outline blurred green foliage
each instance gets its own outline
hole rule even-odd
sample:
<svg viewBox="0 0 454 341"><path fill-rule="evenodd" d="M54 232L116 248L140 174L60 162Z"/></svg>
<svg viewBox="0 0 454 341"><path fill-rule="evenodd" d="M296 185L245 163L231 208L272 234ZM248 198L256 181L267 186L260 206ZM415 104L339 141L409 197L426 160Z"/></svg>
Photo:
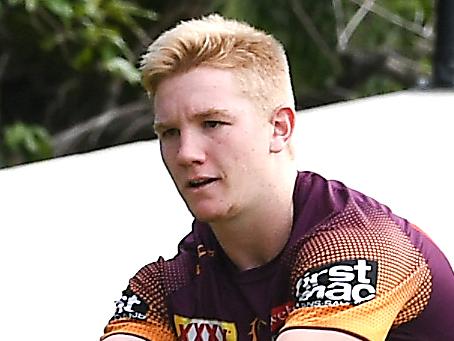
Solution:
<svg viewBox="0 0 454 341"><path fill-rule="evenodd" d="M27 34L35 39L40 50L59 53L75 69L80 71L85 68L98 67L132 83L138 83L140 79L135 63L137 56L126 39L134 35L139 39L145 38L146 34L138 19L156 20L157 16L153 10L146 9L131 1L113 0L85 0L81 1L63 0L7 0L6 5L2 5L2 12L6 11L6 7L9 7L9 18L4 17L12 27L20 28L16 34L20 35L20 30L28 30ZM24 35L21 39L28 40Z"/></svg>
<svg viewBox="0 0 454 341"><path fill-rule="evenodd" d="M339 77L351 70L346 70L342 57L342 51L337 43L337 30L345 28L358 10L364 0L341 0L337 2L341 7L341 17L337 19L332 4L336 1L264 0L259 1L251 0L218 0L217 4L221 12L228 16L244 20L275 35L285 46L287 50L297 97L312 92L323 91L335 84ZM428 76L430 70L430 52L424 51L422 45L427 44L427 39L410 30L413 26L431 24L434 16L434 2L430 0L378 0L374 2L379 10L368 12L353 32L347 44L347 51L368 53L372 52L397 53L416 62L421 71L422 76ZM362 84L351 94L352 98L361 97L404 89L408 86L390 78L384 79L383 75L373 75L371 79Z"/></svg>
<svg viewBox="0 0 454 341"><path fill-rule="evenodd" d="M53 157L51 142L51 137L43 127L36 125L30 125L19 122L5 127L4 128L1 135L3 135L3 142L0 146L0 166L7 166L34 161L44 160Z"/></svg>
<svg viewBox="0 0 454 341"><path fill-rule="evenodd" d="M157 19L155 11L146 8L134 1L124 0L1 0L0 8L0 122L7 124L18 121L29 125L18 123L3 129L3 142L0 135L0 148L3 152L3 163L11 164L11 160L26 162L49 157L49 135L82 121L104 109L108 104L113 105L129 98L122 99L123 93L137 93L136 98L141 94L140 75L136 66L139 53L138 49L148 37L144 27ZM46 126L46 133L36 125ZM2 60L7 67L1 68ZM10 157L19 153L21 157Z"/></svg>
<svg viewBox="0 0 454 341"><path fill-rule="evenodd" d="M271 32L283 43L287 50L295 88L300 89L319 89L324 87L326 83L332 81L339 72L339 66L338 61L330 57L335 55L336 41L334 20L330 1L304 1L304 11L310 15L322 38L326 40L330 55L321 53L320 48L305 31L295 13L290 1L274 1L233 0L222 2L221 11L230 17L239 18L251 23L267 32Z"/></svg>
<svg viewBox="0 0 454 341"><path fill-rule="evenodd" d="M0 162L11 164L13 158L26 162L50 157L49 141L60 132L69 129L113 108L143 100L144 96L137 67L138 60L148 44L161 32L183 19L216 11L226 16L246 21L276 36L287 49L298 108L303 108L408 88L416 85L418 77L429 78L431 70L431 50L433 38L434 0L384 0L368 1L374 6L361 17L359 15L363 0L335 0L329 1L293 0L194 0L190 2L183 0L156 0L152 2L145 0L0 0L0 124L5 125L0 136ZM402 66L393 74L384 70L389 56L399 56ZM340 33L349 30L344 43L339 42ZM11 156L18 153L22 156L16 158ZM410 74L404 69L410 65Z"/></svg>

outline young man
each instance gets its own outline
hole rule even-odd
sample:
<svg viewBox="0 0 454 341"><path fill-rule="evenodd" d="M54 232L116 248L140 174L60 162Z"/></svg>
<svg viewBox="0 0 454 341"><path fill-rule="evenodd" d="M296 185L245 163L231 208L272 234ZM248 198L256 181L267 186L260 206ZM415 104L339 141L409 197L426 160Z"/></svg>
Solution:
<svg viewBox="0 0 454 341"><path fill-rule="evenodd" d="M416 227L372 199L335 181L328 181L314 173L296 171L291 140L295 119L295 110L289 71L283 47L272 37L245 24L212 15L205 18L184 22L164 33L150 46L143 60L144 86L154 98L155 128L160 140L162 158L178 190L195 218L192 231L180 244L178 256L168 261L160 260L144 267L132 279L117 304L117 309L105 330L104 341L147 340L338 340L447 340L454 335L454 275L447 260L427 236Z"/></svg>

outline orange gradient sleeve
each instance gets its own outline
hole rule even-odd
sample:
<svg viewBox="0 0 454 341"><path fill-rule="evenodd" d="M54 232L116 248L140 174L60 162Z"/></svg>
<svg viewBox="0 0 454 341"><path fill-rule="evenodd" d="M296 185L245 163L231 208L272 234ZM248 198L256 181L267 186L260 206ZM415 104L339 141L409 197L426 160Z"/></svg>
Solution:
<svg viewBox="0 0 454 341"><path fill-rule="evenodd" d="M349 202L345 210L317 228L310 236L302 241L292 272L292 293L296 302L296 308L288 317L282 331L289 328L316 328L342 331L369 340L385 340L390 329L415 318L423 311L428 302L431 292L431 276L429 268L421 254L414 246L398 224L384 212L376 207Z"/></svg>
<svg viewBox="0 0 454 341"><path fill-rule="evenodd" d="M137 336L146 340L153 341L175 341L176 338L171 330L165 325L161 325L157 323L149 322L148 323L127 321L118 321L109 324L105 329L105 333L101 339L102 341L109 336L117 334L125 334L130 335Z"/></svg>
<svg viewBox="0 0 454 341"><path fill-rule="evenodd" d="M130 281L128 288L122 293L122 297L116 303L116 310L114 315L106 326L101 340L105 339L109 336L117 334L125 334L139 337L146 340L153 341L171 341L178 340L169 322L167 308L165 302L166 291L162 279L162 263L158 262L146 266L139 271Z"/></svg>

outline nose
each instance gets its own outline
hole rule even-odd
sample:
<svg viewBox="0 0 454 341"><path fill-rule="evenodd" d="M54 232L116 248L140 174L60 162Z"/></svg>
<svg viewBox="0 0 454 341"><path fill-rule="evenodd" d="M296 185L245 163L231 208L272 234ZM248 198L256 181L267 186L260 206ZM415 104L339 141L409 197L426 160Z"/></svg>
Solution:
<svg viewBox="0 0 454 341"><path fill-rule="evenodd" d="M196 164L202 164L205 160L206 155L204 150L203 143L200 138L193 132L187 132L180 131L180 141L178 150L177 155L177 161L180 165L185 166Z"/></svg>

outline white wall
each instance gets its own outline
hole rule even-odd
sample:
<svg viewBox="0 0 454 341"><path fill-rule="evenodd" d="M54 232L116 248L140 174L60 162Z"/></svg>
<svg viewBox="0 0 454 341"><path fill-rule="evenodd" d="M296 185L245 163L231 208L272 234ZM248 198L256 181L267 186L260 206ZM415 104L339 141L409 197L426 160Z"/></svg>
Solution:
<svg viewBox="0 0 454 341"><path fill-rule="evenodd" d="M0 340L96 340L102 333L103 327L114 311L114 300L118 299L128 280L140 267L162 255L168 258L175 254L178 241L190 230L191 218L161 163L157 142L143 142L14 168L0 171L0 292L2 296ZM454 93L417 93L405 92L355 101L309 110L299 115L296 137L300 169L316 171L329 178L336 179L381 201L428 232L454 263L452 206L454 193L452 156L454 144Z"/></svg>

